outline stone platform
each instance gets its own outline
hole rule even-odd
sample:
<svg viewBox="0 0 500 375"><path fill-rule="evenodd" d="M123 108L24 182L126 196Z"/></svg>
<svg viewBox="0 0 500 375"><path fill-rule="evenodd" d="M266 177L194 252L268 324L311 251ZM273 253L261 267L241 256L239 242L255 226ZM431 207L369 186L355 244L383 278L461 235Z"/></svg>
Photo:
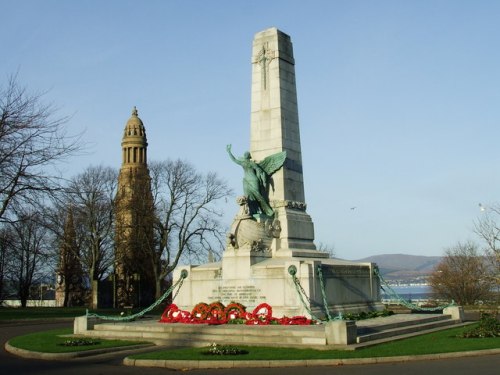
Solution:
<svg viewBox="0 0 500 375"><path fill-rule="evenodd" d="M92 337L135 340L152 342L158 345L164 345L172 347L201 347L211 345L212 343L237 345L256 346L311 348L324 350L329 349L344 349L351 350L362 347L422 334L436 330L448 328L452 325L462 323L452 314L404 314L365 320L356 322L346 321L335 321L324 324L305 326L286 326L272 325L264 326L187 324L167 324L152 320L143 319L135 322L123 323L98 323L94 320L86 322L86 317L75 318L75 334Z"/></svg>

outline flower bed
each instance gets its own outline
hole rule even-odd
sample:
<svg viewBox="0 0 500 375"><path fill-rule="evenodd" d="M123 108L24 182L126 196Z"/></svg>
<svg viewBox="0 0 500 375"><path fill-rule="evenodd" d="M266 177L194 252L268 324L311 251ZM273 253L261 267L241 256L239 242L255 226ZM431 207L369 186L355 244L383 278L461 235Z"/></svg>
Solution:
<svg viewBox="0 0 500 375"><path fill-rule="evenodd" d="M173 304L169 305L164 311L159 322L168 323L201 324L219 325L224 324L268 325L272 324L281 325L308 325L315 324L316 322L303 316L286 317L276 318L272 316L272 307L265 303L260 304L250 313L246 311L246 307L239 303L233 302L226 306L219 302L215 302L208 304L202 302L197 304L191 312L179 309L177 305Z"/></svg>

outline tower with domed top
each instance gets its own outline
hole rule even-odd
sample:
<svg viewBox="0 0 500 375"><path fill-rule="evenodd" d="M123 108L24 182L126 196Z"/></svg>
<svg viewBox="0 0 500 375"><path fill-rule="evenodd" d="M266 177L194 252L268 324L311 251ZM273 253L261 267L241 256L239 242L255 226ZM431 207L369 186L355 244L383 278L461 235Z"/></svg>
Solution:
<svg viewBox="0 0 500 375"><path fill-rule="evenodd" d="M153 247L153 199L151 191L151 180L147 164L147 139L144 125L138 114L136 107L134 107L131 116L127 122L125 127L121 144L122 148L122 163L119 174L117 192L115 200L115 259L116 305L120 307L147 305L153 301L155 283L152 262L149 261Z"/></svg>

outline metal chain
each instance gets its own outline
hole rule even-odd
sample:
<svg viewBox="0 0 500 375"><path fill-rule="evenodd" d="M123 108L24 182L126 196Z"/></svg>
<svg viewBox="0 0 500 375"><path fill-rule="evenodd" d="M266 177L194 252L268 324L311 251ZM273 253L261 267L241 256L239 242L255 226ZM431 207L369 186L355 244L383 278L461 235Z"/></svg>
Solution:
<svg viewBox="0 0 500 375"><path fill-rule="evenodd" d="M182 270L179 280L168 289L158 300L148 307L141 311L135 314L127 316L110 316L102 315L95 313L89 313L87 309L86 315L87 317L98 318L105 320L120 321L129 321L137 318L142 316L155 308L159 305L171 294L174 289L178 286L178 288L175 295L173 296L172 301L176 298L183 284L184 279L188 276L188 272L186 270Z"/></svg>
<svg viewBox="0 0 500 375"><path fill-rule="evenodd" d="M413 310L422 311L429 311L429 312L441 310L447 307L455 306L455 302L453 300L450 304L442 306L432 307L425 308L414 304L406 300L397 294L387 282L383 278L379 272L377 268L374 268L374 272L378 277L385 287L390 293L390 297L395 297L400 304ZM381 288L385 291L383 287Z"/></svg>
<svg viewBox="0 0 500 375"><path fill-rule="evenodd" d="M301 285L299 280L296 276L296 274L297 270L295 266L291 265L290 267L289 265L288 271L291 276L300 299L304 307L311 317L311 319L315 320L320 321L312 312L310 308L311 302L305 291ZM304 300L305 297L309 303L309 306Z"/></svg>
<svg viewBox="0 0 500 375"><path fill-rule="evenodd" d="M172 302L173 302L179 293L183 284L184 280L183 276L182 278L181 276L177 291L176 292L172 298ZM175 290L175 287L174 288Z"/></svg>
<svg viewBox="0 0 500 375"><path fill-rule="evenodd" d="M324 308L326 315L327 321L332 321L332 318L330 314L327 301L325 288L323 278L321 265L318 265L317 270L318 278L319 276L320 286L324 307Z"/></svg>

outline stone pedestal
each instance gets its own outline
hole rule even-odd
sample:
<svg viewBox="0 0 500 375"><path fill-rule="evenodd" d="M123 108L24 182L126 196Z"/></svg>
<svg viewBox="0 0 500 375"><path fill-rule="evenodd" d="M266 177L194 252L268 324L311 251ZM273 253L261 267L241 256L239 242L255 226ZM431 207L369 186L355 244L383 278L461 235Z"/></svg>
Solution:
<svg viewBox="0 0 500 375"><path fill-rule="evenodd" d="M321 284L317 271L320 266L322 271L324 289L329 313L333 316L342 313L378 310L383 310L384 306L380 301L380 284L373 272L374 265L370 263L355 263L332 259L303 258L295 257L276 257L264 259L243 254L225 253L222 261L198 266L178 267L174 273L174 280L178 280L181 270L186 269L189 274L174 302L182 309L191 310L199 302L209 303L219 301L225 304L236 302L243 303L249 312L259 304L265 302L272 306L274 317L303 315L309 317L308 308L312 311L314 318L326 318L326 313ZM300 286L296 286L289 272L290 266L295 266ZM305 293L304 303L298 294L301 287Z"/></svg>
<svg viewBox="0 0 500 375"><path fill-rule="evenodd" d="M463 322L465 319L464 311L462 306L450 306L443 309L443 315L450 315L452 319L461 322Z"/></svg>
<svg viewBox="0 0 500 375"><path fill-rule="evenodd" d="M96 324L96 319L89 319L86 315L84 316L76 317L74 321L73 333L76 335L81 334L86 334L88 330L92 330L93 329L95 324Z"/></svg>
<svg viewBox="0 0 500 375"><path fill-rule="evenodd" d="M325 326L326 345L348 345L356 343L357 331L356 323L352 321L337 320L328 322Z"/></svg>

